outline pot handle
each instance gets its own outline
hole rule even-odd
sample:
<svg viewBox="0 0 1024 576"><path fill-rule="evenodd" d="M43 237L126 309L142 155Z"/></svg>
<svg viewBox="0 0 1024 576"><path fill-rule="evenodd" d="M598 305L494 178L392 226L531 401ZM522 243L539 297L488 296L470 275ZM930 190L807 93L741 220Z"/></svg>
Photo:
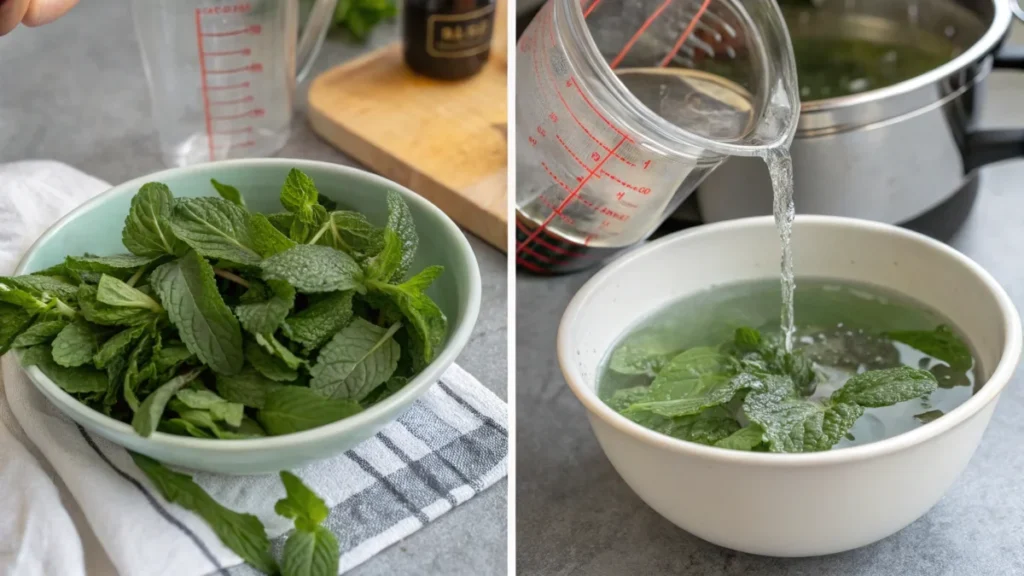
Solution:
<svg viewBox="0 0 1024 576"><path fill-rule="evenodd" d="M1024 157L1024 129L999 129L974 132L968 135L965 172L969 173L982 166L996 162L1015 158ZM1024 70L1024 45L1004 45L997 52L994 57L993 67L999 69ZM1011 3L1021 15L1020 8L1016 1Z"/></svg>

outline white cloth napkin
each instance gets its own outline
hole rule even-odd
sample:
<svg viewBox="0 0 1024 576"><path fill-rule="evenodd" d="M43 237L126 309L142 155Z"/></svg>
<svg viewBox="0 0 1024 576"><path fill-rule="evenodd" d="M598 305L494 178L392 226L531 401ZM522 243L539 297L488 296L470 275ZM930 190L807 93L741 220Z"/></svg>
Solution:
<svg viewBox="0 0 1024 576"><path fill-rule="evenodd" d="M0 574L77 576L85 573L82 544L71 515L61 502L56 485L65 485L118 573L135 576L249 575L258 573L225 547L199 517L162 499L122 447L90 434L59 413L30 383L8 354L3 360L0 409ZM460 367L454 365L412 408L374 437L342 455L292 470L325 500L331 510L326 524L339 539L341 574L359 564L492 485L506 474L508 437L506 405ZM0 165L0 274L10 273L30 243L62 215L109 186L61 163L41 161ZM231 509L259 516L279 555L291 523L273 513L273 503L285 494L277 475L241 477L196 473L194 479L221 503Z"/></svg>

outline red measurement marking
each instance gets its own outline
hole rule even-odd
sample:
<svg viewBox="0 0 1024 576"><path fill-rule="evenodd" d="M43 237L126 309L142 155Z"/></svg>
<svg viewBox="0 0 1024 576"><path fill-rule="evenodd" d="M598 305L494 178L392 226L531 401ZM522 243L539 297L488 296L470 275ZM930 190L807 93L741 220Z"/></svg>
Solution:
<svg viewBox="0 0 1024 576"><path fill-rule="evenodd" d="M226 56L241 55L246 56L251 55L251 48L243 48L245 49L222 51L204 52L203 55L207 57L217 57Z"/></svg>
<svg viewBox="0 0 1024 576"><path fill-rule="evenodd" d="M528 247L524 247L523 251L527 254L534 257L543 262L547 262L549 263L553 261L553 258L542 254L535 251Z"/></svg>
<svg viewBox="0 0 1024 576"><path fill-rule="evenodd" d="M573 86L587 105L592 109L595 114L611 128L620 135L628 139L628 135L618 128L602 115L600 111L595 107L582 91L574 77L570 77Z"/></svg>
<svg viewBox="0 0 1024 576"><path fill-rule="evenodd" d="M546 163L542 161L541 164L544 169L553 180L559 185L567 192L571 194L572 191L565 182L558 178L558 176L550 169Z"/></svg>
<svg viewBox="0 0 1024 576"><path fill-rule="evenodd" d="M252 25L245 28L235 30L219 32L199 32L200 36L215 37L224 37L241 35L246 34L259 35L261 32L261 25Z"/></svg>
<svg viewBox="0 0 1024 576"><path fill-rule="evenodd" d="M212 125L206 79L207 78L205 64L202 54L204 53L203 36L201 28L201 10L196 9L195 14L195 21L198 53L201 78L201 89L204 106L205 127L208 140L208 145L209 161L214 160L214 143Z"/></svg>
<svg viewBox="0 0 1024 576"><path fill-rule="evenodd" d="M576 258L586 259L595 255L584 253L576 253L548 242L543 238L539 236L532 241L537 245L557 253L566 257L565 259ZM516 222L518 228L525 234L529 234L532 231L517 219Z"/></svg>
<svg viewBox="0 0 1024 576"><path fill-rule="evenodd" d="M211 101L210 104L211 106L216 105L229 105L241 103L248 103L254 101L254 96L250 95L244 97L230 100L218 101Z"/></svg>
<svg viewBox="0 0 1024 576"><path fill-rule="evenodd" d="M585 164L568 146L560 136L556 134L556 138L563 147L572 157L580 166L586 170L590 170L590 167ZM595 160L599 160L600 156L599 155Z"/></svg>
<svg viewBox="0 0 1024 576"><path fill-rule="evenodd" d="M242 14L247 13L251 11L251 5L248 3L242 3L233 5L207 7L199 8L202 14L207 15Z"/></svg>
<svg viewBox="0 0 1024 576"><path fill-rule="evenodd" d="M546 137L546 132L541 126L537 126L537 133L541 135L542 137Z"/></svg>
<svg viewBox="0 0 1024 576"><path fill-rule="evenodd" d="M645 170L648 169L651 163L651 159L650 161L649 159L644 162L643 166Z"/></svg>
<svg viewBox="0 0 1024 576"><path fill-rule="evenodd" d="M251 126L232 130L220 130L214 133L220 135L231 135L245 133L250 133L254 130Z"/></svg>
<svg viewBox="0 0 1024 576"><path fill-rule="evenodd" d="M213 120L230 120L248 117L263 117L266 111L261 108L257 108L240 113L231 115L219 116L214 116L210 118Z"/></svg>
<svg viewBox="0 0 1024 576"><path fill-rule="evenodd" d="M695 28L698 22L708 7L711 0L704 0L694 17L677 41L673 48L660 63L661 68L667 66L675 56L681 48L683 44Z"/></svg>
<svg viewBox="0 0 1024 576"><path fill-rule="evenodd" d="M254 63L241 67L231 69L219 70L207 70L206 74L232 74L244 72L261 72L263 68L261 63Z"/></svg>
<svg viewBox="0 0 1024 576"><path fill-rule="evenodd" d="M614 70L622 61L632 47L649 27L650 27L660 14L671 5L672 0L665 0L647 19L627 42L617 56L610 62L610 68Z"/></svg>
<svg viewBox="0 0 1024 576"><path fill-rule="evenodd" d="M247 81L241 83L229 85L219 86L207 86L203 89L210 91L217 90L227 90L243 88L249 88L251 83Z"/></svg>
<svg viewBox="0 0 1024 576"><path fill-rule="evenodd" d="M584 13L584 18L588 17L596 8L600 1L601 0L594 0L594 1L587 9Z"/></svg>
<svg viewBox="0 0 1024 576"><path fill-rule="evenodd" d="M518 264L534 272L542 273L546 272L544 269L524 259L517 257L516 260Z"/></svg>
<svg viewBox="0 0 1024 576"><path fill-rule="evenodd" d="M531 136L528 137L528 142L529 142L531 146L536 146L538 142L538 141L535 137Z"/></svg>
<svg viewBox="0 0 1024 576"><path fill-rule="evenodd" d="M617 183L631 190L639 192L641 188L625 181L611 173L607 171L602 169L601 174L608 176L612 180Z"/></svg>
<svg viewBox="0 0 1024 576"><path fill-rule="evenodd" d="M613 156L615 152L621 145L627 141L627 137L623 137L607 155L605 155L595 168L588 172L586 177L577 187L559 206L556 210L545 219L544 222L527 237L525 241L517 246L517 257L520 250L525 246L529 244L548 226L555 215L560 215L562 209L578 196L579 192L608 159Z"/></svg>

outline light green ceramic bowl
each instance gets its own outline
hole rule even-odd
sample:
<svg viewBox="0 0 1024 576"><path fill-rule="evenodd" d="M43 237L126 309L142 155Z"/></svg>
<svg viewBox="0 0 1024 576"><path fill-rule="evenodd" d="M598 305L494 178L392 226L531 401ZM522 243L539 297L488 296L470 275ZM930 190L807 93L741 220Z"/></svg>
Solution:
<svg viewBox="0 0 1024 576"><path fill-rule="evenodd" d="M440 377L466 345L478 315L481 293L480 272L470 245L456 224L434 205L413 192L382 177L352 168L328 163L289 159L250 159L212 163L163 171L118 185L74 210L39 238L20 263L15 274L28 274L62 262L66 256L86 253L105 255L127 252L121 241L121 230L133 196L146 182L158 181L167 184L177 197L214 196L210 178L238 187L251 210L262 212L280 212L279 193L288 171L296 167L312 177L322 194L366 215L373 222L383 226L387 215L385 191L397 190L410 206L421 242L411 270L414 273L432 264L444 265L445 271L428 291L449 319L448 339L434 361L399 392L359 414L319 428L291 435L245 440L212 440L178 436L157 432L148 438L139 437L130 426L86 407L57 386L36 367L24 369L34 385L66 415L90 431L123 446L166 463L204 471L233 474L274 473L343 452L371 436L402 413Z"/></svg>

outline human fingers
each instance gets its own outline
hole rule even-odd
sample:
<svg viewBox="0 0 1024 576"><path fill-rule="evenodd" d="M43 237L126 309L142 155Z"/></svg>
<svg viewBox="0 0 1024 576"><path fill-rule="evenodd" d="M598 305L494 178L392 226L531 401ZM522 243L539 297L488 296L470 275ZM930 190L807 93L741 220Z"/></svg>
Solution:
<svg viewBox="0 0 1024 576"><path fill-rule="evenodd" d="M15 28L21 21L28 8L30 0L0 0L0 36L3 36Z"/></svg>
<svg viewBox="0 0 1024 576"><path fill-rule="evenodd" d="M33 27L47 24L61 17L77 4L78 0L32 0L21 21L27 26Z"/></svg>

